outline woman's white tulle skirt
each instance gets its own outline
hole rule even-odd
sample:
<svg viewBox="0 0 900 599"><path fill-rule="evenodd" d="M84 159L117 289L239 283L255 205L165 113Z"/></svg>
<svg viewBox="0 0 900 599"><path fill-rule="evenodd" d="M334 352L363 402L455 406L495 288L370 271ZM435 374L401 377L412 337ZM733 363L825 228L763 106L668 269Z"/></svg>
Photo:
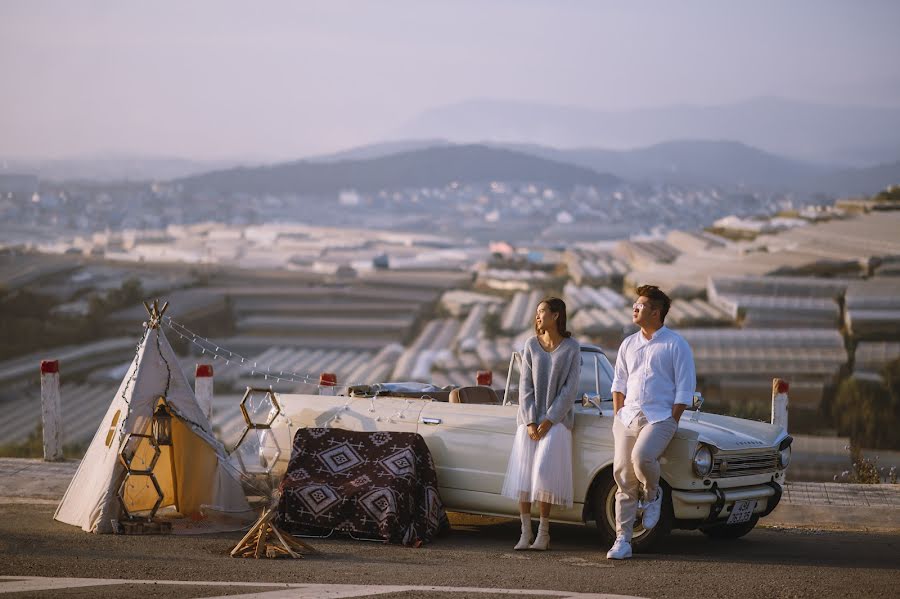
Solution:
<svg viewBox="0 0 900 599"><path fill-rule="evenodd" d="M521 502L541 502L568 507L573 507L572 442L572 432L562 424L554 424L540 441L534 441L528 436L527 426L523 424L518 426L502 491L502 495Z"/></svg>

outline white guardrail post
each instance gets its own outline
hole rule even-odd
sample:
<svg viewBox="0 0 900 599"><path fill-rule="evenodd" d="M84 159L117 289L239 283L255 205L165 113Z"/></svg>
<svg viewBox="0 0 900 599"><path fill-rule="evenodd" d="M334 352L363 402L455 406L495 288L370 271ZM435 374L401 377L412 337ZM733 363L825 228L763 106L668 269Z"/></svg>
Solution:
<svg viewBox="0 0 900 599"><path fill-rule="evenodd" d="M212 408L214 389L213 368L211 364L197 364L195 374L195 396L199 406L210 422L212 421Z"/></svg>
<svg viewBox="0 0 900 599"><path fill-rule="evenodd" d="M336 396L338 379L335 373L325 372L321 372L318 387L318 395Z"/></svg>
<svg viewBox="0 0 900 599"><path fill-rule="evenodd" d="M786 431L788 430L788 399L789 383L782 379L776 377L773 382L771 417L771 423L782 428Z"/></svg>
<svg viewBox="0 0 900 599"><path fill-rule="evenodd" d="M62 436L59 379L59 360L43 360L40 365L41 383L42 424L43 444L43 455L45 461L60 461L64 460L62 448Z"/></svg>

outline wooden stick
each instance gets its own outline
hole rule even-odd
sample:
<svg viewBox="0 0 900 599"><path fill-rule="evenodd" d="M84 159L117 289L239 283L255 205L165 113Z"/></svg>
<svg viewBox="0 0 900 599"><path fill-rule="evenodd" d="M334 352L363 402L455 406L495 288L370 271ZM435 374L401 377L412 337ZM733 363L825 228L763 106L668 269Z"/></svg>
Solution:
<svg viewBox="0 0 900 599"><path fill-rule="evenodd" d="M259 521L251 527L251 528L246 534L239 542L232 551L231 554L233 556L243 550L246 544L254 533L256 532L259 526Z"/></svg>
<svg viewBox="0 0 900 599"><path fill-rule="evenodd" d="M265 534L264 529L260 529L260 532L257 538L256 547L254 553L254 558L260 558L264 551L265 547Z"/></svg>
<svg viewBox="0 0 900 599"><path fill-rule="evenodd" d="M292 550L291 550L290 546L282 536L277 528L273 527L273 531L282 544L283 548L283 550L287 552L291 557L301 559L304 557L300 554L296 553ZM277 549L281 550L282 548L275 546Z"/></svg>

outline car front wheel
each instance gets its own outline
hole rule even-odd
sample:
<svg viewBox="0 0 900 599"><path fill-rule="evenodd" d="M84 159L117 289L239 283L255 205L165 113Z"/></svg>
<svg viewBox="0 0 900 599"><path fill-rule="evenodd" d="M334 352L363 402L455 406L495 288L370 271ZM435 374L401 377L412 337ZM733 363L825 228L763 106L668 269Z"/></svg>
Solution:
<svg viewBox="0 0 900 599"><path fill-rule="evenodd" d="M601 534L602 542L606 545L610 545L614 542L616 535L615 512L615 498L617 487L611 472L606 472L601 478L595 488L592 498L592 505L597 527ZM662 538L668 535L671 531L674 519L670 489L664 481L659 481L664 494L662 510L658 524L652 530L647 530L641 525L639 516L635 521L632 537L632 549L636 552L646 552L651 551L654 545Z"/></svg>

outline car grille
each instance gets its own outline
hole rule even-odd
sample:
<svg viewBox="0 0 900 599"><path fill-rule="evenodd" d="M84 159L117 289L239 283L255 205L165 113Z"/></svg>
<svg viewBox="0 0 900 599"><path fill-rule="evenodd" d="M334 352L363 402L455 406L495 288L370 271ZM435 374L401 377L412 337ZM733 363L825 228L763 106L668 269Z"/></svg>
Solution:
<svg viewBox="0 0 900 599"><path fill-rule="evenodd" d="M768 473L773 473L777 470L778 462L778 453L772 449L764 452L734 454L720 453L716 455L709 478L727 478Z"/></svg>

